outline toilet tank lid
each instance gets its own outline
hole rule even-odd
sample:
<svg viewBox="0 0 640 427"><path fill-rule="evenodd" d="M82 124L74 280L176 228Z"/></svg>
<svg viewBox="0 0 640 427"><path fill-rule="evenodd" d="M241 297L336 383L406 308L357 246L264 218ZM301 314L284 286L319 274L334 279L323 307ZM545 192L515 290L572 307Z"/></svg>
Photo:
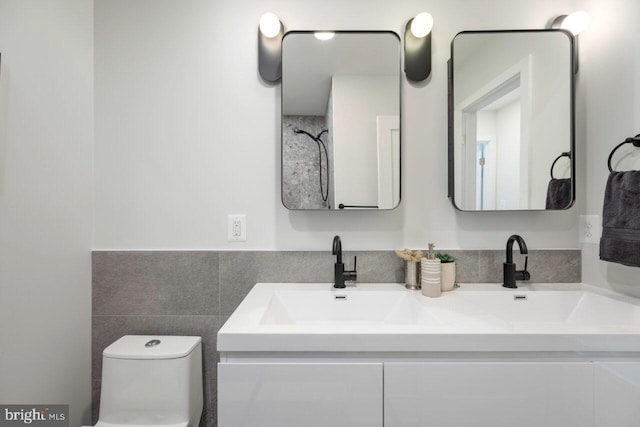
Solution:
<svg viewBox="0 0 640 427"><path fill-rule="evenodd" d="M103 352L103 356L108 358L127 359L173 359L185 357L191 353L201 341L201 337L197 336L162 336L140 335L125 335L117 340L106 348Z"/></svg>

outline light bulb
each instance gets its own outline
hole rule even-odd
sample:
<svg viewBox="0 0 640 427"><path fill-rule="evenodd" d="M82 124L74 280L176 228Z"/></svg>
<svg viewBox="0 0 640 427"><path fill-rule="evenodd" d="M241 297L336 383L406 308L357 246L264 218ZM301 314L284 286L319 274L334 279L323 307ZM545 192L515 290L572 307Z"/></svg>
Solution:
<svg viewBox="0 0 640 427"><path fill-rule="evenodd" d="M264 36L268 38L272 38L279 34L281 30L281 22L275 14L271 13L266 13L261 16L259 25L260 31Z"/></svg>
<svg viewBox="0 0 640 427"><path fill-rule="evenodd" d="M560 28L570 31L573 35L577 35L587 28L589 21L589 16L587 12L581 11L577 11L579 12L574 12L567 16L563 21Z"/></svg>
<svg viewBox="0 0 640 427"><path fill-rule="evenodd" d="M429 13L424 12L415 16L412 21L411 26L411 32L415 37L420 38L424 37L431 32L434 23L433 18Z"/></svg>
<svg viewBox="0 0 640 427"><path fill-rule="evenodd" d="M314 34L315 38L319 40L323 40L323 41L332 39L335 35L335 33L333 32L315 32Z"/></svg>

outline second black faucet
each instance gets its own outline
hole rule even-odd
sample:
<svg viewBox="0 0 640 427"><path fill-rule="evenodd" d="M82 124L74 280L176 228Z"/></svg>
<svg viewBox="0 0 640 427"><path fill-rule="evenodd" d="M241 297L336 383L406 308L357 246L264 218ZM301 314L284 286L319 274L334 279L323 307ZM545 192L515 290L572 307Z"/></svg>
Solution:
<svg viewBox="0 0 640 427"><path fill-rule="evenodd" d="M506 249L506 261L503 265L503 287L510 288L517 288L516 280L522 280L526 281L530 279L530 274L527 270L528 259L528 255L525 258L524 270L516 270L516 265L513 261L513 245L514 241L517 242L520 249L520 254L528 254L528 249L522 237L518 235L513 235L508 238Z"/></svg>

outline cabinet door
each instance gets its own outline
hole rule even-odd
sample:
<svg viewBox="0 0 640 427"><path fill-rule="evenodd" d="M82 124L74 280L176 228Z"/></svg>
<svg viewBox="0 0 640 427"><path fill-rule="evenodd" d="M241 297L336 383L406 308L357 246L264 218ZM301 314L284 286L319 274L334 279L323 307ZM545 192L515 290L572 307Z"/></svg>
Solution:
<svg viewBox="0 0 640 427"><path fill-rule="evenodd" d="M480 426L503 427L584 427L593 426L593 366L589 363L385 363L384 371L385 427L407 426L462 427L476 427Z"/></svg>
<svg viewBox="0 0 640 427"><path fill-rule="evenodd" d="M594 369L595 385L595 427L638 427L640 423L640 362L597 362Z"/></svg>
<svg viewBox="0 0 640 427"><path fill-rule="evenodd" d="M223 427L257 427L314 427L318 426L371 427L382 426L382 363L349 364L289 363L284 364L264 363L249 364L221 363L218 366L218 426Z"/></svg>

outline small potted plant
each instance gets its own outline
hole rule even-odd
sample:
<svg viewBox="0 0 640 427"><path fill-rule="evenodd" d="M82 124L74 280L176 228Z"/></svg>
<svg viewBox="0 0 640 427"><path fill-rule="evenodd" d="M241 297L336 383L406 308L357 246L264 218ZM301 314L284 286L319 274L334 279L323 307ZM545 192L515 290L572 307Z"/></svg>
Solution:
<svg viewBox="0 0 640 427"><path fill-rule="evenodd" d="M441 291L451 291L454 287L455 283L456 269L456 258L446 253L437 253L436 256L441 262Z"/></svg>

